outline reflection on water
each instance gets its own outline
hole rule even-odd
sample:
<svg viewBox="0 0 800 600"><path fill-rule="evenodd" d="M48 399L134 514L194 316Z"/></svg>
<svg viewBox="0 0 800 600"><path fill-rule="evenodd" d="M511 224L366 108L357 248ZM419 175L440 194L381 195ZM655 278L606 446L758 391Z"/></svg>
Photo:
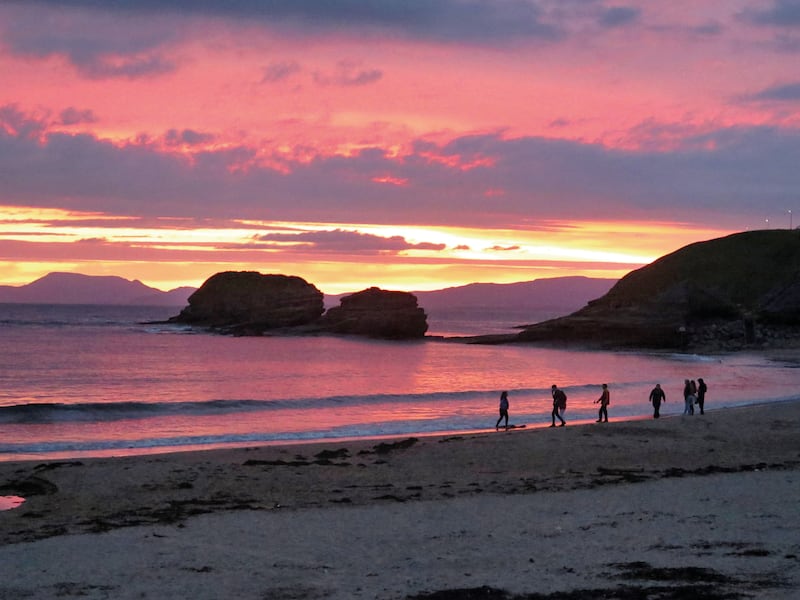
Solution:
<svg viewBox="0 0 800 600"><path fill-rule="evenodd" d="M24 498L17 496L0 496L0 511L11 510L19 507L25 502Z"/></svg>
<svg viewBox="0 0 800 600"><path fill-rule="evenodd" d="M9 351L0 362L0 460L65 457L101 452L144 453L157 449L329 439L493 430L500 390L509 390L511 424L533 427L550 425L550 385L556 383L569 394L567 418L570 423L596 420L600 383L608 383L612 393L611 420L644 418L651 412L647 396L656 382L668 393L662 415L681 414L683 380L703 377L709 385L707 409L797 397L800 369L756 355L697 356L680 354L554 350L525 345L483 346L436 341L388 342L336 336L234 338L142 324L170 316L164 309L37 307L0 305L0 333ZM482 325L482 320L463 320L447 324L453 330Z"/></svg>

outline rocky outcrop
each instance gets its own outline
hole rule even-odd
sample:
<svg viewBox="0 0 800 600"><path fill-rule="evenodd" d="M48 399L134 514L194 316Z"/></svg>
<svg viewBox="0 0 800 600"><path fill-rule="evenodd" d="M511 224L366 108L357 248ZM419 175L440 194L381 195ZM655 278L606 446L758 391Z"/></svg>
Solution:
<svg viewBox="0 0 800 600"><path fill-rule="evenodd" d="M266 331L281 328L305 326L316 322L324 312L323 295L316 287L299 277L273 274L265 275L255 272L222 272L212 276L195 292L188 299L189 305L169 321L208 327L242 335L257 335Z"/></svg>
<svg viewBox="0 0 800 600"><path fill-rule="evenodd" d="M169 321L210 328L225 333L240 335L259 335L269 332L296 334L332 333L357 335L387 339L411 339L424 337L427 327L427 320L424 310L418 307L416 297L411 293L380 290L374 287L342 298L338 307L333 307L324 314L323 295L315 286L296 276L276 275L265 275L255 272L223 272L210 277L189 299L189 306Z"/></svg>
<svg viewBox="0 0 800 600"><path fill-rule="evenodd" d="M800 345L796 332L800 319L800 231L794 230L746 232L687 246L623 277L607 294L571 315L525 327L512 341L554 344L577 344L601 347L640 347L666 349L734 350L757 347Z"/></svg>
<svg viewBox="0 0 800 600"><path fill-rule="evenodd" d="M330 308L321 319L321 327L326 331L334 333L362 335L375 338L394 339L411 339L424 337L427 330L427 318L423 309L418 306L416 297L408 292L388 291L373 287L342 298L339 306Z"/></svg>

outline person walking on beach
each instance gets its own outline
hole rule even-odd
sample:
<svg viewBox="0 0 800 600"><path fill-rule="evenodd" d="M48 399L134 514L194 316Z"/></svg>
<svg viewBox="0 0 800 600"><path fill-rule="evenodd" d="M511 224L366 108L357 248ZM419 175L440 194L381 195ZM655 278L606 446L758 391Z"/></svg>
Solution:
<svg viewBox="0 0 800 600"><path fill-rule="evenodd" d="M705 395L707 391L707 386L703 378L698 378L697 394L697 398L696 402L700 410L700 414L704 416L704 407Z"/></svg>
<svg viewBox="0 0 800 600"><path fill-rule="evenodd" d="M685 381L683 393L685 404L684 412L683 415L693 415L693 405L696 399L692 392L691 382L688 378Z"/></svg>
<svg viewBox="0 0 800 600"><path fill-rule="evenodd" d="M557 417L561 421L560 426L565 426L566 423L561 414L566 408L567 395L554 384L551 387L551 392L553 399L553 409L551 414L552 422L551 427L555 427L555 421Z"/></svg>
<svg viewBox="0 0 800 600"><path fill-rule="evenodd" d="M660 416L660 408L662 401L666 403L666 398L665 393L658 382L653 389L650 394L649 399L653 406L654 411L653 418L657 420Z"/></svg>
<svg viewBox="0 0 800 600"><path fill-rule="evenodd" d="M500 396L499 411L499 417L496 423L496 430L498 430L501 421L505 418L505 429L507 432L509 425L508 421L509 419L508 411L509 407L509 404L507 391L503 391Z"/></svg>
<svg viewBox="0 0 800 600"><path fill-rule="evenodd" d="M594 402L596 403L600 403L599 416L597 422L608 422L608 413L607 408L610 402L610 393L607 384L603 383L602 386L602 393L599 399Z"/></svg>

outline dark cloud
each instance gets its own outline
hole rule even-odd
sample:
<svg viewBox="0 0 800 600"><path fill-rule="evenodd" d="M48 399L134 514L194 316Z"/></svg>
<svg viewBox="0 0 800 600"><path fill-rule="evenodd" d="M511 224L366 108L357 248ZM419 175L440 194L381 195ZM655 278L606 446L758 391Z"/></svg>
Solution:
<svg viewBox="0 0 800 600"><path fill-rule="evenodd" d="M794 83L782 84L769 87L747 98L758 101L794 102L800 101L800 82Z"/></svg>
<svg viewBox="0 0 800 600"><path fill-rule="evenodd" d="M13 138L22 139L34 139L43 134L46 129L47 125L43 120L33 118L21 111L17 105L12 104L10 105L0 106L0 133L5 131L5 133Z"/></svg>
<svg viewBox="0 0 800 600"><path fill-rule="evenodd" d="M86 60L76 60L74 55L70 58L82 74L91 79L121 78L136 79L170 73L176 69L176 65L171 61L160 56L130 57L93 56Z"/></svg>
<svg viewBox="0 0 800 600"><path fill-rule="evenodd" d="M708 21L698 25L691 26L688 30L692 33L701 36L716 36L722 34L725 29L718 21Z"/></svg>
<svg viewBox="0 0 800 600"><path fill-rule="evenodd" d="M485 44L503 44L523 39L552 40L560 36L559 29L545 20L538 1L530 0L506 0L494 2L478 0L383 0L374 2L359 0L226 0L104 0L17 0L15 4L36 5L61 9L70 8L89 9L107 14L150 17L179 16L195 16L242 20L271 27L287 27L297 31L335 32L361 30L371 30L413 38L438 41Z"/></svg>
<svg viewBox="0 0 800 600"><path fill-rule="evenodd" d="M562 118L558 118L549 122L547 126L552 129L557 129L567 127L573 123L568 119Z"/></svg>
<svg viewBox="0 0 800 600"><path fill-rule="evenodd" d="M333 230L297 233L275 233L258 236L258 241L274 242L285 244L305 246L310 251L316 253L342 253L375 254L396 253L408 250L429 250L440 251L446 249L444 244L423 243L411 244L403 236L384 237L339 229Z"/></svg>
<svg viewBox="0 0 800 600"><path fill-rule="evenodd" d="M339 223L400 223L512 227L525 222L527 228L542 220L653 219L694 222L711 219L742 227L771 212L782 213L796 203L800 180L795 158L800 155L800 132L767 127L726 128L695 136L684 130L665 151L655 144L651 150L630 151L610 149L600 145L533 137L505 139L498 135L464 136L442 146L419 142L413 153L398 159L374 148L348 156L320 156L304 162L284 162L281 170L260 166L257 149L239 147L195 152L189 160L179 155L161 152L157 143L117 145L89 136L46 132L45 124L11 107L0 107L0 173L4 174L0 202L101 212L105 214L220 219L252 219ZM355 238L385 250L407 248L407 241ZM283 241L333 245L337 237L350 235L339 232L315 239L292 237ZM409 182L403 186L377 185L372 179L387 176Z"/></svg>
<svg viewBox="0 0 800 600"><path fill-rule="evenodd" d="M208 143L214 141L215 137L213 134L199 132L189 129L180 130L172 129L165 134L165 141L168 146L193 146Z"/></svg>
<svg viewBox="0 0 800 600"><path fill-rule="evenodd" d="M367 85L375 82L381 79L383 75L382 71L375 69L361 69L358 63L347 61L340 61L337 66L337 70L333 73L329 74L318 72L314 73L314 80L316 84L325 85L356 86Z"/></svg>
<svg viewBox="0 0 800 600"><path fill-rule="evenodd" d="M618 6L604 10L600 17L600 23L603 27L612 28L626 26L638 21L641 14L640 10L636 8L624 6Z"/></svg>
<svg viewBox="0 0 800 600"><path fill-rule="evenodd" d="M101 12L74 12L64 11L60 3L54 3L58 7L48 12L36 9L9 11L5 14L5 25L0 29L3 44L14 54L38 58L61 56L75 67L77 71L87 78L100 79L117 77L135 79L168 73L176 70L176 64L164 56L163 47L177 38L175 24L158 21L128 20L116 18ZM49 3L31 2L24 5L28 7Z"/></svg>
<svg viewBox="0 0 800 600"><path fill-rule="evenodd" d="M301 71L301 66L296 61L286 61L282 62L276 62L269 65L264 69L264 73L262 79L262 83L272 83L282 81Z"/></svg>
<svg viewBox="0 0 800 600"><path fill-rule="evenodd" d="M73 125L85 123L93 123L97 121L96 117L91 109L85 109L81 110L74 107L69 107L60 112L60 123L64 125Z"/></svg>
<svg viewBox="0 0 800 600"><path fill-rule="evenodd" d="M800 27L800 0L774 0L767 8L750 8L741 12L740 17L748 22L758 25L769 26L793 28Z"/></svg>
<svg viewBox="0 0 800 600"><path fill-rule="evenodd" d="M663 24L651 25L647 28L651 31L669 36L675 36L691 41L695 41L719 36L725 33L726 29L719 21L707 21L699 24Z"/></svg>

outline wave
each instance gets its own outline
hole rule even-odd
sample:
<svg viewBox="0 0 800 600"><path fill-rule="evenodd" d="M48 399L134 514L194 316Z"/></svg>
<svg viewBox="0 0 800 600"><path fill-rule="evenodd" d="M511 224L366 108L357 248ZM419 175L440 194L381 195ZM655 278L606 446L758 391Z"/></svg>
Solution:
<svg viewBox="0 0 800 600"><path fill-rule="evenodd" d="M485 397L485 392L461 392L455 393L358 396L340 396L291 400L223 400L172 402L142 402L130 401L111 403L33 403L0 407L0 424L28 424L62 422L107 422L131 419L161 418L172 416L209 416L251 412L321 409L332 407L360 407L385 403L414 403L473 398L479 395Z"/></svg>
<svg viewBox="0 0 800 600"><path fill-rule="evenodd" d="M57 456L61 455L76 456L84 453L90 455L108 455L185 450L191 448L204 449L265 444L330 441L361 438L374 439L407 435L431 435L469 433L494 430L491 426L494 419L494 414L490 417L453 417L432 419L427 421L407 420L348 424L321 429L287 432L261 432L210 434L156 437L144 437L136 439L106 439L15 442L0 444L0 457L4 454L11 456L32 455ZM718 408L731 408L756 404L798 401L800 397L796 395L755 401L742 401L722 404ZM626 411L621 414L614 413L613 419L624 421L649 417L640 413ZM592 422L595 415L595 409L582 413L568 413L568 418ZM548 419L546 410L533 422L532 429L538 423L544 427ZM679 411L671 416L680 416Z"/></svg>
<svg viewBox="0 0 800 600"><path fill-rule="evenodd" d="M494 403L494 393L483 390L466 390L468 391L397 394L345 395L311 398L266 400L254 399L221 399L201 401L151 402L136 401L69 403L26 403L0 407L0 424L29 424L83 422L101 423L133 419L227 415L239 413L287 410L303 410L333 408L367 408L381 404L422 404L478 401ZM512 398L516 396L549 398L550 388L518 388L508 390ZM564 387L568 394L588 393L597 389L597 384Z"/></svg>

